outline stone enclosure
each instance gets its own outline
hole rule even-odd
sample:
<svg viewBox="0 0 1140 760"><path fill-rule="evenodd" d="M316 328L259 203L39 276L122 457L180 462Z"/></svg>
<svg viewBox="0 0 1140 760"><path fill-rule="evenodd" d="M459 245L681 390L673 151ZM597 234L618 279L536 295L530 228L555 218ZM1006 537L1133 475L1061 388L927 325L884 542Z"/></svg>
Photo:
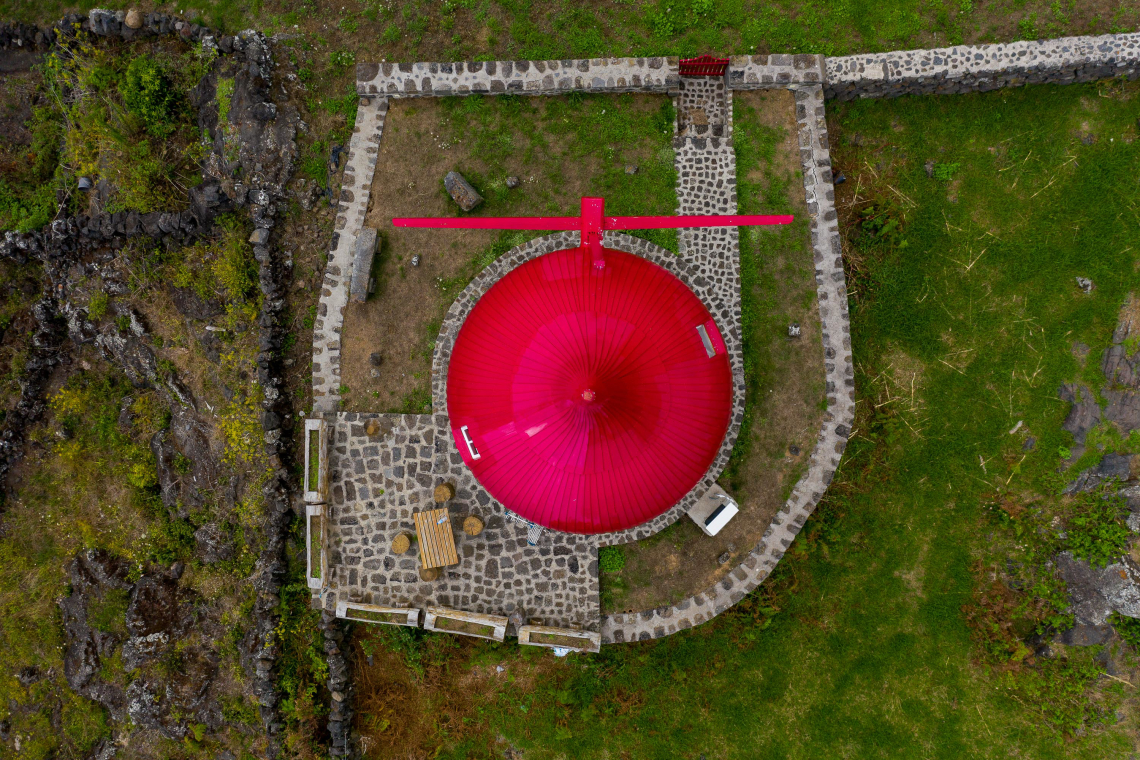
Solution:
<svg viewBox="0 0 1140 760"><path fill-rule="evenodd" d="M854 416L854 385L845 283L824 108L825 98L888 97L911 93L959 92L1038 82L1071 82L1140 74L1140 35L1134 34L831 58L801 55L733 56L724 77L680 78L676 58L627 58L556 61L362 64L357 68L358 115L343 179L340 205L314 331L313 362L314 412L330 426L327 573L313 601L331 613L348 604L410 608L442 608L508 619L508 636L525 626L553 626L611 643L660 637L705 622L741 599L768 576L814 509L838 467ZM732 145L732 90L786 87L794 93L802 173L810 223L825 364L827 411L806 471L760 541L729 574L711 588L673 605L628 614L600 614L597 551L602 546L641 539L671 524L712 485L726 463L743 413L743 374L740 341L739 243L736 228L681 230L679 256L666 258L646 242L607 232L606 243L666 264L700 296L723 327L734 375L734 415L720 455L701 482L679 504L652 522L617 534L582 536L545 531L518 521L479 486L454 448L443 394L450 347L463 318L480 295L511 267L540 254L577 244L576 235L549 235L513 249L476 278L451 306L436 345L432 378L432 415L375 415L339 412L340 335L349 294L362 288L352 275L354 246L361 235L389 98L512 92L538 96L570 92L656 92L674 97L677 115L674 141L679 214L736 214L735 161ZM435 581L421 581L415 554L393 555L390 543L397 533L411 531L413 512L432 507L432 488L445 481L457 487L450 508L460 561ZM486 530L472 538L459 529L464 516L481 517Z"/></svg>

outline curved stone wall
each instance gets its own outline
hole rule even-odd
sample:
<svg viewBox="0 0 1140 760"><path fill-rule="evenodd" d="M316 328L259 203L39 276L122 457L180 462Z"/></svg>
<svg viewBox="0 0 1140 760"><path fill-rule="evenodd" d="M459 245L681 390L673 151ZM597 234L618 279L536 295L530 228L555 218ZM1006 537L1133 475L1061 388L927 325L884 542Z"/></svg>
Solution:
<svg viewBox="0 0 1140 760"><path fill-rule="evenodd" d="M806 472L762 538L741 563L715 585L676 604L634 613L602 615L602 643L624 642L662 637L707 621L729 608L764 581L802 528L834 476L849 435L855 409L854 384L846 287L828 147L822 86L814 85L794 86L806 201L809 210L823 342L828 409Z"/></svg>

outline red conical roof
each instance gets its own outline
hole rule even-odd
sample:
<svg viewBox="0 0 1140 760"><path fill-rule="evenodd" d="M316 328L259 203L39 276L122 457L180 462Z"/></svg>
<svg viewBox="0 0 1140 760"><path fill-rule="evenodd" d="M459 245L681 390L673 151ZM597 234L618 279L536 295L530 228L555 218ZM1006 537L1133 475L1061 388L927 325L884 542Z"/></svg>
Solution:
<svg viewBox="0 0 1140 760"><path fill-rule="evenodd" d="M605 268L594 268L588 249L574 248L543 255L510 271L479 300L459 331L448 368L447 406L457 446L479 482L508 509L549 528L576 533L605 533L639 525L665 512L700 480L717 454L730 420L732 392L731 371L721 336L702 302L677 277L647 260L622 251L605 249Z"/></svg>

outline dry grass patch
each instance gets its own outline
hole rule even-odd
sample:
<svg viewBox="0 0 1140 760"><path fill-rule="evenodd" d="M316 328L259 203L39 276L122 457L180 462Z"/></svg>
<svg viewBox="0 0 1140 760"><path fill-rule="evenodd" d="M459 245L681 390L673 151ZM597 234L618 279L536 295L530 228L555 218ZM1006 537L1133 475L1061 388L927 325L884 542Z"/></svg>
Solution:
<svg viewBox="0 0 1140 760"><path fill-rule="evenodd" d="M381 142L366 225L381 230L380 249L373 266L377 292L364 304L349 303L342 338L342 385L347 387L345 409L421 412L430 406L431 358L441 319L451 302L480 270L529 236L485 230L394 229L389 222L395 216L450 216L463 215L441 186L446 172L459 169L486 199L473 215L576 215L583 195L603 195L612 214L672 213L674 205L671 101L661 97L624 95L561 98L481 97L392 101ZM504 182L509 175L521 178L521 187L510 191ZM676 236L654 234L655 240L669 246ZM378 369L368 361L375 351L384 357ZM637 166L637 174L626 174L626 167Z"/></svg>

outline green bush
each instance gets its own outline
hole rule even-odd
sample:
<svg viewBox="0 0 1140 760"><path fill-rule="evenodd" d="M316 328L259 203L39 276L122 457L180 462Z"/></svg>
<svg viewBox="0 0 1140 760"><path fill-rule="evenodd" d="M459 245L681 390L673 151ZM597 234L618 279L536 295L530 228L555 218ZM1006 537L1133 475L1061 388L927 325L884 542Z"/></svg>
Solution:
<svg viewBox="0 0 1140 760"><path fill-rule="evenodd" d="M1081 494L1072 504L1073 516L1068 519L1066 545L1074 556L1086 560L1096 567L1104 567L1120 558L1124 553L1131 534L1124 521L1128 511L1125 499L1104 488L1091 493Z"/></svg>
<svg viewBox="0 0 1140 760"><path fill-rule="evenodd" d="M173 131L173 123L178 107L178 94L172 86L169 78L159 63L144 54L131 61L118 88L124 104L129 112L143 121L146 131L152 135L161 138Z"/></svg>
<svg viewBox="0 0 1140 760"><path fill-rule="evenodd" d="M55 188L48 184L42 185L29 192L22 192L0 178L0 228L25 232L37 229L48 223L55 214Z"/></svg>
<svg viewBox="0 0 1140 760"><path fill-rule="evenodd" d="M610 546L599 549L599 567L603 573L616 573L621 571L625 565L625 559L624 550L619 546Z"/></svg>
<svg viewBox="0 0 1140 760"><path fill-rule="evenodd" d="M1129 644L1135 649L1140 650L1140 619L1126 616L1113 612L1110 617L1109 621L1115 630L1125 642Z"/></svg>

